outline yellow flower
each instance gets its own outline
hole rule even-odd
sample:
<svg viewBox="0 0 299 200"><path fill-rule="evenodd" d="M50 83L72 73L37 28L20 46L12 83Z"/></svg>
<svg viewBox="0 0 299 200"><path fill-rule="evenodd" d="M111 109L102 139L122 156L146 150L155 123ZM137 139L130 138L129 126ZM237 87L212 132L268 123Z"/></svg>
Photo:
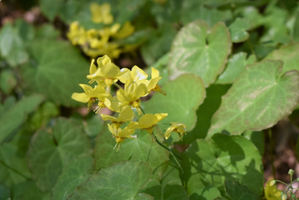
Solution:
<svg viewBox="0 0 299 200"><path fill-rule="evenodd" d="M106 85L110 87L114 82L118 81L118 77L120 76L125 72L121 72L118 66L111 62L110 58L108 56L104 56L97 59L98 68L94 65L94 61L92 61L92 63L90 67L90 75L87 75L87 78L92 80L89 82L93 83L91 82L97 81L98 83L105 82Z"/></svg>
<svg viewBox="0 0 299 200"><path fill-rule="evenodd" d="M109 115L107 115L101 114L103 120L105 121L110 120L112 124L114 127L115 128L120 128L120 126L126 122L134 120L133 119L133 114L134 114L131 108L132 107L127 106L123 108L120 113L118 117L118 118L113 117Z"/></svg>
<svg viewBox="0 0 299 200"><path fill-rule="evenodd" d="M131 72L129 69L125 68L121 69L123 70L120 70L124 72L122 76L119 77L119 80L126 85L129 85L134 82L138 84L141 82L139 81L145 80L148 76L148 74L142 70L142 69L135 65L132 69Z"/></svg>
<svg viewBox="0 0 299 200"><path fill-rule="evenodd" d="M166 113L160 113L158 114L146 114L141 117L138 122L131 122L127 127L131 129L143 129L147 131L147 132L151 134L153 132L153 128L155 125L169 115Z"/></svg>
<svg viewBox="0 0 299 200"><path fill-rule="evenodd" d="M119 31L114 33L112 36L116 38L121 39L125 38L129 36L133 33L135 28L134 27L130 22L126 22L123 26Z"/></svg>
<svg viewBox="0 0 299 200"><path fill-rule="evenodd" d="M91 5L90 3L90 9L92 16L92 21L95 23L101 23L101 22L105 24L111 24L113 21L113 17L110 12L111 10L110 4L106 3L100 5L96 3L92 3Z"/></svg>
<svg viewBox="0 0 299 200"><path fill-rule="evenodd" d="M131 129L127 127L123 129L119 128L116 129L115 127L109 124L108 123L108 128L111 133L112 133L113 137L115 137L116 141L116 144L114 148L118 145L119 145L118 151L120 147L120 145L123 141L124 143L124 140L128 138L135 139L138 137L136 135L132 135L135 131L135 129Z"/></svg>
<svg viewBox="0 0 299 200"><path fill-rule="evenodd" d="M106 94L106 90L102 87L99 85L95 87L94 88L88 85L84 84L78 84L83 88L84 92L85 93L73 93L71 98L77 101L84 103L88 103L88 108L90 108L92 103L97 99L95 98L104 98L109 96L109 94Z"/></svg>
<svg viewBox="0 0 299 200"><path fill-rule="evenodd" d="M281 191L277 189L275 185L270 186L272 185L270 183L273 181L271 180L269 181L268 181L265 188L264 187L265 198L268 200L281 200Z"/></svg>
<svg viewBox="0 0 299 200"><path fill-rule="evenodd" d="M181 123L173 122L171 122L171 126L167 129L164 135L164 136L167 140L170 136L171 132L175 132L179 134L179 135L181 138L183 134L186 133L186 125Z"/></svg>
<svg viewBox="0 0 299 200"><path fill-rule="evenodd" d="M143 113L141 112L140 107L140 97L144 96L147 92L147 89L145 85L143 84L138 85L137 83L132 83L124 88L126 89L119 89L117 92L117 98L119 101L119 107L123 107L128 105L134 107L132 108L136 108L139 115Z"/></svg>
<svg viewBox="0 0 299 200"><path fill-rule="evenodd" d="M160 88L161 87L157 84L158 82L162 77L159 76L159 70L156 69L152 67L151 70L151 80L147 81L149 80L143 80L144 84L146 84L148 91L149 92L154 91L162 93L164 95L166 95L166 92Z"/></svg>
<svg viewBox="0 0 299 200"><path fill-rule="evenodd" d="M72 23L71 23L69 32L67 34L68 39L72 42L73 45L78 45L76 44L83 45L87 42L87 35L86 30L82 27L78 25L80 24L76 21Z"/></svg>

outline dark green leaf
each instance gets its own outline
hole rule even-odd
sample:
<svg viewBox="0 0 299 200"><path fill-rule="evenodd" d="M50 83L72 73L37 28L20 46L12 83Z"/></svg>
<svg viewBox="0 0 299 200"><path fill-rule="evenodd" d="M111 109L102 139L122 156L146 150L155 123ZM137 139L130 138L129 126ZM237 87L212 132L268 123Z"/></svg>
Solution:
<svg viewBox="0 0 299 200"><path fill-rule="evenodd" d="M245 186L240 184L238 181L226 180L225 182L225 186L227 194L233 199L231 200L260 200L261 198L261 197L253 193Z"/></svg>
<svg viewBox="0 0 299 200"><path fill-rule="evenodd" d="M215 134L209 141L205 140L198 140L191 144L183 156L182 165L184 172L183 178L187 184L187 190L190 196L191 195L204 188L212 186L217 187L223 195L224 193L224 181L227 179L240 181L239 182L243 185L247 186L253 193L261 197L263 190L263 174L261 157L256 147L248 140L240 136L230 136L222 134Z"/></svg>
<svg viewBox="0 0 299 200"><path fill-rule="evenodd" d="M164 200L189 200L187 193L184 188L181 184L175 181L171 181L173 182L170 182L165 186L163 190L163 194Z"/></svg>
<svg viewBox="0 0 299 200"><path fill-rule="evenodd" d="M44 191L50 191L53 187L57 181L64 167L68 165L73 159L79 156L89 155L91 152L91 145L87 136L81 128L77 126L74 122L61 118L59 118L53 128L51 132L44 130L40 130L34 135L29 148L28 155L28 162L38 186Z"/></svg>
<svg viewBox="0 0 299 200"><path fill-rule="evenodd" d="M129 199L133 199L138 192L138 190L144 187L149 180L151 176L152 171L150 166L144 162L136 161L130 161L116 164L112 166L101 170L96 174L94 175L88 180L79 186L72 195L67 199L71 200L84 199L92 200L103 199L112 200Z"/></svg>

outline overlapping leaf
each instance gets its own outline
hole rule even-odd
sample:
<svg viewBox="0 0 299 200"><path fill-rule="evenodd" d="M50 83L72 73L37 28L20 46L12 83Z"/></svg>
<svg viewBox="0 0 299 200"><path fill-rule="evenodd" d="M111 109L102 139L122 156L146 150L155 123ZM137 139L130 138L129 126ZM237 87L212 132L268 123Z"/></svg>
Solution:
<svg viewBox="0 0 299 200"><path fill-rule="evenodd" d="M30 95L32 96L25 97L20 100L20 101L10 108L5 111L0 117L0 143L7 137L15 131L25 120L28 114L35 110L38 105L43 101L43 97L40 95Z"/></svg>
<svg viewBox="0 0 299 200"><path fill-rule="evenodd" d="M249 33L246 31L249 30L251 28L251 24L249 20L244 19L240 18L237 18L229 27L230 33L231 31L231 36L232 42L237 43L242 42L248 39L249 37Z"/></svg>
<svg viewBox="0 0 299 200"><path fill-rule="evenodd" d="M93 158L90 156L85 156L87 157L82 157L75 160L68 166L64 169L55 186L53 189L53 200L63 200L67 199L68 196L71 195L76 188L78 186L92 176L93 166Z"/></svg>
<svg viewBox="0 0 299 200"><path fill-rule="evenodd" d="M91 152L91 145L87 136L81 128L77 126L77 124L71 121L59 117L50 134L47 130L40 130L34 135L30 145L28 155L28 159L29 165L32 171L33 176L36 181L38 186L44 191L50 191L55 184L64 167L68 165L73 159L79 156L89 155Z"/></svg>
<svg viewBox="0 0 299 200"><path fill-rule="evenodd" d="M152 171L150 166L144 162L136 161L125 162L116 164L110 167L100 170L100 171L78 187L75 191L73 195L68 198L69 200L86 199L92 200L101 199L113 200L126 199L133 199L137 194L139 189L143 188L149 180L151 176Z"/></svg>
<svg viewBox="0 0 299 200"><path fill-rule="evenodd" d="M184 172L183 178L187 183L187 190L189 195L196 193L201 189L212 186L217 187L223 195L225 193L224 188L224 183L225 179L236 180L240 182L243 185L247 186L250 191L261 197L263 190L263 185L262 162L261 157L256 147L248 140L240 136L230 136L222 134L215 134L210 141L204 140L198 140L191 144L183 156L182 165Z"/></svg>
<svg viewBox="0 0 299 200"><path fill-rule="evenodd" d="M121 148L117 153L115 149L113 149L116 143L110 132L107 129L107 127L105 127L96 139L95 154L95 165L96 169L104 168L109 166L120 161L133 160L140 160L148 163L154 171L154 178L160 180L167 166L169 158L168 155L168 151L164 149L155 142L149 134L145 131L136 130L137 139L127 139L121 144Z"/></svg>
<svg viewBox="0 0 299 200"><path fill-rule="evenodd" d="M243 52L239 52L239 53L233 55L229 60L226 68L223 73L219 76L216 82L218 84L230 84L234 82L244 70L246 65L253 64L255 61L256 63L256 57L253 55L252 55L247 58L247 54Z"/></svg>
<svg viewBox="0 0 299 200"><path fill-rule="evenodd" d="M295 108L299 101L299 72L296 70L289 71L283 74L282 73L282 61L266 60L249 66L245 70L234 83L230 89L223 97L221 105L217 112L214 115L212 119L212 125L209 131L210 136L215 133L225 130L232 134L240 134L246 130L259 131L271 127L279 121L289 115Z"/></svg>
<svg viewBox="0 0 299 200"><path fill-rule="evenodd" d="M78 103L70 98L73 92L81 92L81 89L78 84L86 82L88 80L84 77L88 71L89 64L79 53L76 49L66 42L51 40L44 40L32 42L30 48L35 61L23 66L21 71L26 85L32 90L41 93L49 99L57 103L69 106L72 105L78 105Z"/></svg>
<svg viewBox="0 0 299 200"><path fill-rule="evenodd" d="M173 42L172 49L170 55L169 64L169 68L170 78L175 78L184 73L193 73L201 77L207 87L214 82L218 74L220 74L224 68L227 58L231 50L231 41L229 32L224 23L218 23L210 29L204 21L195 21L183 27L180 31Z"/></svg>
<svg viewBox="0 0 299 200"><path fill-rule="evenodd" d="M187 130L192 130L196 122L196 111L198 107L203 101L205 97L205 91L204 84L200 78L193 74L185 74L174 80L168 82L164 84L162 89L166 91L167 95L165 96L159 93L154 94L154 96L149 101L145 102L144 107L146 113L168 113L168 116L162 122L178 122L183 123L187 125Z"/></svg>

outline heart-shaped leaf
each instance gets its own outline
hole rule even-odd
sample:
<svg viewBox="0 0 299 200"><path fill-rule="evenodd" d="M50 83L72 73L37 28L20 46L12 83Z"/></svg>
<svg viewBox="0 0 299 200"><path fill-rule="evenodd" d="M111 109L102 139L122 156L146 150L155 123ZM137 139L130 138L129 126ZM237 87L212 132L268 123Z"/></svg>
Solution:
<svg viewBox="0 0 299 200"><path fill-rule="evenodd" d="M169 68L170 78L173 79L184 73L193 73L201 77L207 87L214 82L218 74L220 74L224 68L227 58L230 53L231 49L231 43L230 34L224 23L220 22L211 28L203 21L195 21L182 28L178 34L173 42L168 66Z"/></svg>
<svg viewBox="0 0 299 200"><path fill-rule="evenodd" d="M75 123L71 121L61 118L59 118L56 123L52 129L51 133L45 130L39 130L33 137L29 148L28 155L28 159L29 165L32 171L32 174L38 185L43 191L50 191L53 187L57 181L59 176L62 172L63 168L69 164L73 159L79 156L89 155L91 152L91 145L89 140L87 136L82 129Z"/></svg>
<svg viewBox="0 0 299 200"><path fill-rule="evenodd" d="M150 135L145 131L136 130L135 135L137 135L137 139L127 139L121 144L121 148L117 153L114 147L116 142L112 135L107 128L106 124L102 131L96 139L95 150L94 154L95 156L95 168L97 169L104 168L110 166L115 163L122 161L133 160L139 160L147 162L152 168L154 171L153 179L154 178L160 181L167 166L169 159L168 151L164 149L156 143Z"/></svg>
<svg viewBox="0 0 299 200"><path fill-rule="evenodd" d="M245 69L245 66L253 63L256 62L256 57L253 55L252 55L247 58L247 53L241 52L238 53L233 55L229 60L226 68L222 74L220 74L216 82L216 84L230 84L234 82L240 75Z"/></svg>
<svg viewBox="0 0 299 200"><path fill-rule="evenodd" d="M197 76L193 74L185 74L175 79L177 80L170 81L164 84L162 89L168 94L164 96L157 92L150 100L144 103L144 109L146 113L168 113L168 116L162 122L178 122L183 123L187 125L187 130L191 130L194 128L196 121L196 111L198 107L203 101L205 97L205 89L203 81Z"/></svg>
<svg viewBox="0 0 299 200"><path fill-rule="evenodd" d="M232 42L237 43L242 42L248 39L249 37L249 33L247 32L252 26L249 20L241 18L237 18L229 27L229 28L231 35Z"/></svg>
<svg viewBox="0 0 299 200"><path fill-rule="evenodd" d="M55 200L63 200L67 199L68 196L71 195L76 188L78 186L92 176L93 168L93 163L94 159L90 156L84 156L86 157L82 157L75 160L69 165L65 168L64 168L62 173L53 189L53 194L52 199Z"/></svg>
<svg viewBox="0 0 299 200"><path fill-rule="evenodd" d="M222 134L215 134L209 141L205 140L198 140L191 144L183 156L182 163L182 167L184 171L183 179L186 181L188 194L191 195L203 188L213 186L218 188L222 194L225 194L224 185L224 181L227 179L240 181L239 182L243 185L247 186L250 191L261 197L263 190L263 182L262 161L259 152L252 142L240 136L230 136Z"/></svg>
<svg viewBox="0 0 299 200"><path fill-rule="evenodd" d="M144 162L136 161L130 161L116 164L112 166L101 170L96 174L94 175L88 180L79 186L75 191L68 199L71 200L87 199L91 200L102 199L116 200L125 199L133 199L138 192L138 190L144 187L149 180L151 176L152 171L150 166Z"/></svg>
<svg viewBox="0 0 299 200"><path fill-rule="evenodd" d="M72 93L83 90L79 87L79 83L83 83L87 81L85 77L88 72L89 64L72 45L66 42L53 40L35 41L31 43L30 48L35 61L29 63L21 67L21 73L26 86L32 90L40 93L46 96L48 99L60 104L68 106L73 105L78 105L78 103L71 98Z"/></svg>
<svg viewBox="0 0 299 200"><path fill-rule="evenodd" d="M210 136L215 133L221 132L225 130L232 134L240 134L246 130L259 131L271 127L279 121L289 115L295 108L298 104L299 100L299 72L296 70L289 71L283 74L282 73L283 68L282 67L283 63L280 61L266 60L255 64L247 66L245 70L234 83L228 92L223 97L221 105L217 112L214 115L212 119L212 125L208 133Z"/></svg>

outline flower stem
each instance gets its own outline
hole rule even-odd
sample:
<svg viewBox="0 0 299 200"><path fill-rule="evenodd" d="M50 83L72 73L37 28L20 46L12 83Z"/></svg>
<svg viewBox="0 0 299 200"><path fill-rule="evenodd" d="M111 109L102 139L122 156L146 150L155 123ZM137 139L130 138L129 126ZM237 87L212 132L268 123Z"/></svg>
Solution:
<svg viewBox="0 0 299 200"><path fill-rule="evenodd" d="M182 173L183 174L184 174L183 170L181 166L176 157L179 157L177 158L182 159L181 157L170 149L165 146L159 141L154 133L153 134L156 141L160 146L168 151L169 151L169 152L173 157L175 161L179 167Z"/></svg>
<svg viewBox="0 0 299 200"><path fill-rule="evenodd" d="M113 82L113 86L114 84L118 89L122 89L122 87L115 82Z"/></svg>

